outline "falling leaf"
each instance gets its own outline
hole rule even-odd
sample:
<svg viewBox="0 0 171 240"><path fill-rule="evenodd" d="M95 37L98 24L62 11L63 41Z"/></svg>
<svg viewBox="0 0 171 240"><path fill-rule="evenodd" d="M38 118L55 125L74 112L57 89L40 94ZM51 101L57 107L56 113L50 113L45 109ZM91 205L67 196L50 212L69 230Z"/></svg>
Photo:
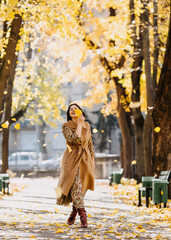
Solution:
<svg viewBox="0 0 171 240"><path fill-rule="evenodd" d="M136 164L136 160L133 160L131 163L131 165L135 165Z"/></svg>
<svg viewBox="0 0 171 240"><path fill-rule="evenodd" d="M57 138L58 134L55 134L54 138Z"/></svg>
<svg viewBox="0 0 171 240"><path fill-rule="evenodd" d="M35 174L31 172L32 173L28 173L28 176Z"/></svg>
<svg viewBox="0 0 171 240"><path fill-rule="evenodd" d="M69 153L73 151L72 150L71 147L67 144L66 145L69 151Z"/></svg>
<svg viewBox="0 0 171 240"><path fill-rule="evenodd" d="M109 139L108 141L111 143L113 142Z"/></svg>
<svg viewBox="0 0 171 240"><path fill-rule="evenodd" d="M11 120L14 121L16 121L16 118L12 118Z"/></svg>
<svg viewBox="0 0 171 240"><path fill-rule="evenodd" d="M153 130L158 133L159 131L160 133L160 127L157 127Z"/></svg>
<svg viewBox="0 0 171 240"><path fill-rule="evenodd" d="M114 162L115 162L119 161L115 159Z"/></svg>
<svg viewBox="0 0 171 240"><path fill-rule="evenodd" d="M141 102L131 102L129 106L131 108L139 108L141 106Z"/></svg>
<svg viewBox="0 0 171 240"><path fill-rule="evenodd" d="M153 109L153 107L149 107L148 105L148 109L151 110Z"/></svg>
<svg viewBox="0 0 171 240"><path fill-rule="evenodd" d="M18 131L20 128L20 123L18 122L15 126L15 127Z"/></svg>
<svg viewBox="0 0 171 240"><path fill-rule="evenodd" d="M4 95L7 95L8 92L6 91L4 91Z"/></svg>
<svg viewBox="0 0 171 240"><path fill-rule="evenodd" d="M7 60L7 63L10 64L10 60Z"/></svg>
<svg viewBox="0 0 171 240"><path fill-rule="evenodd" d="M24 178L24 174L21 174L21 178Z"/></svg>
<svg viewBox="0 0 171 240"><path fill-rule="evenodd" d="M163 195L163 191L161 191L161 195Z"/></svg>
<svg viewBox="0 0 171 240"><path fill-rule="evenodd" d="M101 130L101 133L104 133L104 130Z"/></svg>
<svg viewBox="0 0 171 240"><path fill-rule="evenodd" d="M43 147L46 147L47 145L47 143L43 144Z"/></svg>
<svg viewBox="0 0 171 240"><path fill-rule="evenodd" d="M9 124L9 122L7 121L1 125L3 129L4 128L8 128Z"/></svg>
<svg viewBox="0 0 171 240"><path fill-rule="evenodd" d="M76 109L75 111L75 115L78 117L80 117L82 115L82 111L80 109Z"/></svg>
<svg viewBox="0 0 171 240"><path fill-rule="evenodd" d="M91 131L93 131L93 133L97 133L99 131L95 128Z"/></svg>
<svg viewBox="0 0 171 240"><path fill-rule="evenodd" d="M16 176L16 173L15 173L9 169L8 170L7 168L6 173L9 174L10 178L12 178Z"/></svg>

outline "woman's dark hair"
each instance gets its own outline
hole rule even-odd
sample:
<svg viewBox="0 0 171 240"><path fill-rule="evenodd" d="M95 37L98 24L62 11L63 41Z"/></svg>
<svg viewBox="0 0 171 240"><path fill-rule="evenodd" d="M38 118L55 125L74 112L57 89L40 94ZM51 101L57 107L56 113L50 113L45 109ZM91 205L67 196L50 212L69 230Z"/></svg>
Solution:
<svg viewBox="0 0 171 240"><path fill-rule="evenodd" d="M73 103L69 105L67 112L67 121L72 120L71 116L69 115L70 107L74 105L78 107L82 112L82 114L85 118L86 117L85 114L82 109L78 104L74 103Z"/></svg>

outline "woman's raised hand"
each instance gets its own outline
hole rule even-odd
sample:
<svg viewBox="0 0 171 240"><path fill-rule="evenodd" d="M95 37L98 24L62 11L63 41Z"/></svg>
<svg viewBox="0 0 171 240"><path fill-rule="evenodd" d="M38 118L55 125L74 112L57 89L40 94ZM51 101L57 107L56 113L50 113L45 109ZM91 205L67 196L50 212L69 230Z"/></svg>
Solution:
<svg viewBox="0 0 171 240"><path fill-rule="evenodd" d="M77 123L81 125L84 123L85 119L85 118L82 114L79 118L78 116Z"/></svg>

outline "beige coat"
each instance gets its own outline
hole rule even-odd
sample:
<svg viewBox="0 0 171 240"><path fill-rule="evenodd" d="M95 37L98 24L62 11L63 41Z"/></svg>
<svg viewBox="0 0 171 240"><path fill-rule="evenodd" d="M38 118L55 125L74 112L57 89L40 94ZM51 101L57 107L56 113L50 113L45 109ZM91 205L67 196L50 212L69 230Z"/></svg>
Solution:
<svg viewBox="0 0 171 240"><path fill-rule="evenodd" d="M65 151L63 156L60 175L58 183L58 188L62 189L62 194L66 196L67 196L73 183L78 167L83 189L83 192L87 192L85 191L89 189L94 191L94 169L92 159L94 156L94 151L91 136L90 126L88 122L85 122L85 126L82 128L82 132L81 137L77 137L79 136L75 133L77 126L77 124L71 120L62 125L62 128L63 134L66 140L67 147Z"/></svg>

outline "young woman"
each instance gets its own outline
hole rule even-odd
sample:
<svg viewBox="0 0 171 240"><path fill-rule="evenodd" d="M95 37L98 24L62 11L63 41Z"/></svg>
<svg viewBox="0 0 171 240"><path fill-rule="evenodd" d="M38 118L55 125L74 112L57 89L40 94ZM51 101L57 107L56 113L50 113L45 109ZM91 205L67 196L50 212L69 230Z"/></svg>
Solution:
<svg viewBox="0 0 171 240"><path fill-rule="evenodd" d="M95 168L94 159L94 150L91 135L90 127L89 123L85 121L85 115L83 111L77 103L73 103L69 105L67 112L67 122L62 125L62 129L66 142L67 147L65 151L63 156L61 170L59 179L58 183L57 194L57 204L62 205L69 205L72 201L73 205L72 211L68 219L67 224L72 225L75 221L76 215L79 214L81 223L81 227L87 227L87 217L86 212L84 206L84 195L88 189L94 190L94 166Z"/></svg>

